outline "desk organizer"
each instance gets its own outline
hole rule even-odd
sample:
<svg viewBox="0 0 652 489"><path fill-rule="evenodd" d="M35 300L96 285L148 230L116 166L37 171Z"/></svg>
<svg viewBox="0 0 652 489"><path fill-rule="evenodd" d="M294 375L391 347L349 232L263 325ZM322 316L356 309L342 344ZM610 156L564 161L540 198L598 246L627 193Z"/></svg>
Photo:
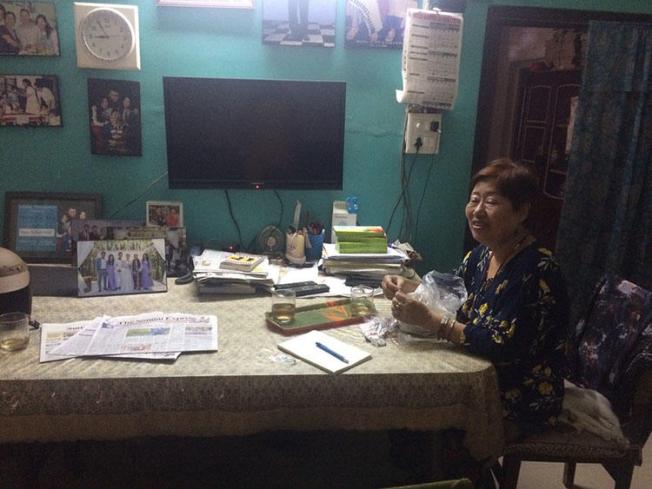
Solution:
<svg viewBox="0 0 652 489"><path fill-rule="evenodd" d="M312 330L339 327L352 324L361 323L365 320L365 317L352 315L350 299L331 300L321 304L298 307L296 308L294 321L287 324L279 324L272 318L270 312L265 313L266 320L269 327L280 332L285 335L290 335L302 333Z"/></svg>

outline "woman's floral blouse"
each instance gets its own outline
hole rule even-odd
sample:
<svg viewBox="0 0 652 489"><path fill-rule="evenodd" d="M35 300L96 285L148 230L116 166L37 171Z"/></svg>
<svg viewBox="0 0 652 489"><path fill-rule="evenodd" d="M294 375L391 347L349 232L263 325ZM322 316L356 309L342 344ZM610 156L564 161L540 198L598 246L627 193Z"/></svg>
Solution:
<svg viewBox="0 0 652 489"><path fill-rule="evenodd" d="M478 246L465 257L458 273L463 278L469 295L458 314L458 320L466 324L464 331L467 349L492 361L497 369L505 418L519 422L523 430L532 431L555 423L561 408L564 393L563 380L565 364L564 360L568 315L568 298L560 269L548 250L533 242L505 264L491 281L485 278L491 255L485 246Z"/></svg>

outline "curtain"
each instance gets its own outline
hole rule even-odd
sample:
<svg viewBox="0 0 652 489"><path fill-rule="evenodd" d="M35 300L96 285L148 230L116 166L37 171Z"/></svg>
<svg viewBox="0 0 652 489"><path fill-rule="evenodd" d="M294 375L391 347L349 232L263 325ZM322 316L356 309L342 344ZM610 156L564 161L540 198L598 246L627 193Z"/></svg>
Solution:
<svg viewBox="0 0 652 489"><path fill-rule="evenodd" d="M598 281L605 274L617 274L648 289L652 288L652 25L606 22L590 22L586 65L584 71L570 155L564 202L557 238L557 256L565 274L572 302L571 317L573 321L582 314Z"/></svg>

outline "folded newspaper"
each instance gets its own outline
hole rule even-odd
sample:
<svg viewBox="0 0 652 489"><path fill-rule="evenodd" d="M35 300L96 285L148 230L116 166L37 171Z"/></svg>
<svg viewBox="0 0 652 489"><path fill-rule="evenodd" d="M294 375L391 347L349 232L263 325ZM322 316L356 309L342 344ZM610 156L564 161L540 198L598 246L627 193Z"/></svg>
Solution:
<svg viewBox="0 0 652 489"><path fill-rule="evenodd" d="M102 316L91 320L68 323L47 323L42 325L40 357L40 362L46 362L84 356L157 360L174 360L184 351L216 351L218 347L218 338L217 317L213 315L197 315L178 313L151 312L137 315L116 317Z"/></svg>

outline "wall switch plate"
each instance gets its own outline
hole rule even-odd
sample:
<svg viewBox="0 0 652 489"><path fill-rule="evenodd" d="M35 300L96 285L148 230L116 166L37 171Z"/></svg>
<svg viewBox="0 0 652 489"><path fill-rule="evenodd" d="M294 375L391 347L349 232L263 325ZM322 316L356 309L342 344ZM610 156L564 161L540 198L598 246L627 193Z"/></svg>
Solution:
<svg viewBox="0 0 652 489"><path fill-rule="evenodd" d="M437 154L439 151L439 146L441 130L442 113L416 113L408 112L407 117L407 124L405 134L405 154ZM417 146L419 140L421 145Z"/></svg>

